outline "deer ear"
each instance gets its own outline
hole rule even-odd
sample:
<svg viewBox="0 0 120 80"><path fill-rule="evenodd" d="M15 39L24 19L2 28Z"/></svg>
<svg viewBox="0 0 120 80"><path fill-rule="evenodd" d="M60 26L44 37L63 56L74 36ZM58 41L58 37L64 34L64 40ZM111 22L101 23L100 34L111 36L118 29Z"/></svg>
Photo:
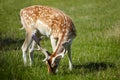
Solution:
<svg viewBox="0 0 120 80"><path fill-rule="evenodd" d="M66 49L67 48L71 41L71 39L69 39L69 40L62 43L62 47L63 45Z"/></svg>

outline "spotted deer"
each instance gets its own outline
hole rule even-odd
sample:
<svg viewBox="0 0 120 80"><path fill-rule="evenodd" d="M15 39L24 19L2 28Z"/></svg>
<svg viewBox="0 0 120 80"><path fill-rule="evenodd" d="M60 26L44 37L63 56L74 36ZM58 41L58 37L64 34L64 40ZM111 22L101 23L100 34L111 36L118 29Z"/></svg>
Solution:
<svg viewBox="0 0 120 80"><path fill-rule="evenodd" d="M27 61L26 54L29 49L29 52L30 66L33 62L33 53L35 44L39 45L39 50L40 50L45 54L45 58L44 60L46 63L48 68L48 72L51 73L55 73L57 72L60 60L64 57L64 56L67 51L69 62L69 69L72 70L72 64L71 49L71 45L73 40L76 36L76 31L73 22L69 16L68 16L60 10L46 6L34 5L35 6L26 7L28 8L21 9L20 14L21 22L23 26L23 30L24 28L26 32L26 37L24 42L22 46L22 50L24 63L26 66ZM41 39L41 35L48 36L46 37L50 38L51 43L53 51L51 55L46 49L45 49L40 46L39 42Z"/></svg>

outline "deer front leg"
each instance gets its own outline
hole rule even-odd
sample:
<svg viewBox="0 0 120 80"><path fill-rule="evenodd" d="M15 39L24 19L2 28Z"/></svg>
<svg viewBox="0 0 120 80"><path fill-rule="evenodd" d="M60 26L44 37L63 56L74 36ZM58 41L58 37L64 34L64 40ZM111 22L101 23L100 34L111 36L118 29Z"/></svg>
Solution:
<svg viewBox="0 0 120 80"><path fill-rule="evenodd" d="M68 56L69 64L69 68L71 71L73 67L72 62L71 49L71 45L69 45L68 48L68 54L67 52Z"/></svg>
<svg viewBox="0 0 120 80"><path fill-rule="evenodd" d="M50 38L52 47L53 53L55 51L57 43L57 39L55 39L55 38L51 36Z"/></svg>
<svg viewBox="0 0 120 80"><path fill-rule="evenodd" d="M69 63L69 68L71 71L73 67L72 62L71 50L71 46L72 40L70 38L69 40L63 43L63 45L68 52L67 51Z"/></svg>

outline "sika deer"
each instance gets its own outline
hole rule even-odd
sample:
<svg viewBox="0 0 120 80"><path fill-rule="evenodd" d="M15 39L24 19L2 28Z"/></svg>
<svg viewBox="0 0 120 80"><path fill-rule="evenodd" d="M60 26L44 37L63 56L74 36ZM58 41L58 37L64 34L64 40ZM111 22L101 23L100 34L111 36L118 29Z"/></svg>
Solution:
<svg viewBox="0 0 120 80"><path fill-rule="evenodd" d="M32 6L22 9L20 12L21 22L26 32L26 37L24 42L22 46L23 58L25 66L27 62L26 55L28 48L29 50L30 65L32 64L33 60L33 53L35 44L36 42L39 46L41 51L45 54L46 58L43 60L46 61L48 68L48 72L51 73L55 73L57 71L61 58L63 58L66 51L68 51L69 65L69 69L72 70L72 66L71 49L71 45L73 40L76 36L76 31L73 23L70 17L69 17L64 13L61 11L57 9L45 6L34 5L36 6ZM53 53L51 54L46 50L41 47L39 43L39 39L41 39L41 35L44 35L50 38L53 51Z"/></svg>

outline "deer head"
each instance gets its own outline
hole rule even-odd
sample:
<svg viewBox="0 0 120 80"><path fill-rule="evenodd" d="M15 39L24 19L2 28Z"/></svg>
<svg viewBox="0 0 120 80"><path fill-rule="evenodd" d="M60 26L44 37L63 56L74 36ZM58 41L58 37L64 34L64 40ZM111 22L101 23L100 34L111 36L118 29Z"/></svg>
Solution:
<svg viewBox="0 0 120 80"><path fill-rule="evenodd" d="M61 59L62 58L63 58L66 52L68 45L69 47L70 40L67 41L63 43L62 44L61 48L60 49L62 50L58 50L61 52L58 54L57 55L54 51L51 55L50 52L45 49L41 47L41 49L40 49L42 52L43 54L44 52L45 58L43 61L44 63L45 61L48 69L48 73L52 73L55 74L58 70L59 63Z"/></svg>

